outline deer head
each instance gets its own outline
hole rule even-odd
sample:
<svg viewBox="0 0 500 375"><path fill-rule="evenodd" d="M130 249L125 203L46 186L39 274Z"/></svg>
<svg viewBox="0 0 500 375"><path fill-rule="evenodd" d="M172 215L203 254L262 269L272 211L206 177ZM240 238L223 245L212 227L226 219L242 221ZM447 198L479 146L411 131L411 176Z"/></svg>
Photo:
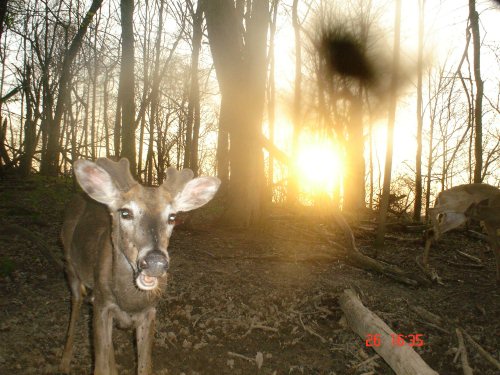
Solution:
<svg viewBox="0 0 500 375"><path fill-rule="evenodd" d="M87 160L77 160L74 165L75 175L81 187L93 199L107 206L112 218L112 239L115 252L121 253L132 270L137 288L147 291L155 289L158 285L158 279L164 276L168 267L169 258L167 249L174 225L177 212L193 210L207 203L216 193L221 181L214 177L200 177L193 179L193 172L187 168L179 172L174 168L168 168L166 181L159 187L143 187L130 175L128 159L121 159L118 163L107 159L98 159L95 163Z"/></svg>

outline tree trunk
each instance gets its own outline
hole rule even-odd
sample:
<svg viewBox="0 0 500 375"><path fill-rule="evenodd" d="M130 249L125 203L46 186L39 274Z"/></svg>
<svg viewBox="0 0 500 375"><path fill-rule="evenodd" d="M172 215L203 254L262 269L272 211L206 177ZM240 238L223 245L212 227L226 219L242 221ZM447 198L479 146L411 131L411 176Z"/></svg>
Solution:
<svg viewBox="0 0 500 375"><path fill-rule="evenodd" d="M246 226L258 222L261 216L261 192L264 173L262 149L259 141L260 137L265 94L266 68L266 46L269 11L267 0L254 0L251 5L250 17L247 21L244 49L237 14L232 0L214 0L206 3L206 15L209 41L222 96L220 120L220 128L229 130L230 140L230 149L229 154L231 177L228 193L228 205L224 220L238 226Z"/></svg>
<svg viewBox="0 0 500 375"><path fill-rule="evenodd" d="M295 79L294 88L293 121L292 155L297 155L298 151L299 138L301 130L302 82L302 61L301 56L302 52L301 37L301 25L299 21L298 10L298 4L299 0L293 0L292 9L292 22L294 31L295 47ZM297 174L299 170L293 164L289 170L289 182L287 194L287 202L292 203L297 202L299 190L298 183L299 178Z"/></svg>
<svg viewBox="0 0 500 375"><path fill-rule="evenodd" d="M417 121L417 130L416 137L417 141L416 160L415 168L416 172L415 181L415 196L413 220L415 222L421 222L422 198L422 174L421 170L422 164L422 134L423 122L422 99L422 84L423 62L423 48L424 26L424 14L425 0L419 0L419 24L418 47L417 72L417 111L416 115Z"/></svg>
<svg viewBox="0 0 500 375"><path fill-rule="evenodd" d="M91 5L69 47L64 56L62 66L62 70L59 82L59 89L55 112L53 120L48 120L47 139L47 146L41 164L41 174L56 176L58 171L60 147L59 142L61 122L65 107L67 97L70 93L70 68L82 43L83 39L90 24L94 16L102 4L103 0L93 0Z"/></svg>
<svg viewBox="0 0 500 375"><path fill-rule="evenodd" d="M350 211L359 211L365 207L365 171L364 148L363 126L362 113L362 98L363 88L360 82L358 95L352 95L350 114L350 121L348 127L349 134L346 143L347 162L344 183L344 209Z"/></svg>
<svg viewBox="0 0 500 375"><path fill-rule="evenodd" d="M121 15L122 37L122 54L120 78L122 125L121 124L122 145L121 156L129 159L131 172L135 175L137 170L136 161L135 132L135 99L134 94L135 90L134 61L134 45L133 22L134 0L121 0Z"/></svg>
<svg viewBox="0 0 500 375"><path fill-rule="evenodd" d="M275 0L272 5L272 18L270 26L270 35L268 59L269 68L268 89L268 94L267 98L268 104L268 114L269 136L270 143L274 145L275 119L276 88L275 81L275 39L277 20L278 0ZM268 175L267 179L268 183L266 195L266 200L270 203L272 202L273 194L274 172L274 157L271 151L269 151L269 156L268 163L269 161Z"/></svg>
<svg viewBox="0 0 500 375"><path fill-rule="evenodd" d="M476 88L476 93L474 111L474 118L475 124L474 128L475 132L474 147L475 162L474 169L474 183L481 183L483 178L482 177L482 105L484 86L481 76L480 61L480 48L479 15L475 7L475 0L469 0L469 18L471 27L473 43L473 56L474 76Z"/></svg>
<svg viewBox="0 0 500 375"><path fill-rule="evenodd" d="M391 94L389 106L387 136L387 143L384 176L384 181L382 197L379 209L379 220L376 240L375 245L380 247L384 245L384 240L386 228L386 223L387 213L389 206L390 189L392 165L393 139L397 100L397 88L399 71L400 49L400 36L401 14L401 0L396 0L394 45L391 84Z"/></svg>
<svg viewBox="0 0 500 375"><path fill-rule="evenodd" d="M0 0L0 40L3 34L5 19L6 18L7 8L9 0ZM1 56L2 52L0 48L0 54Z"/></svg>
<svg viewBox="0 0 500 375"><path fill-rule="evenodd" d="M198 71L200 50L203 33L202 27L203 15L202 2L198 1L196 12L192 15L193 17L192 56L190 78L191 79L189 93L188 111L186 127L186 134L184 156L184 167L191 168L196 176L198 172L198 144L200 124L200 103L199 82Z"/></svg>

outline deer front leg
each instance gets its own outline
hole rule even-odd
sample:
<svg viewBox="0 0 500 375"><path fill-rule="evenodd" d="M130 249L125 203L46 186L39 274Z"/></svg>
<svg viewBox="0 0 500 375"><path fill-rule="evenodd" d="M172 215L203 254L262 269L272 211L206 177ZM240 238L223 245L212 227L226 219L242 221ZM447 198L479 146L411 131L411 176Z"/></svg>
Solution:
<svg viewBox="0 0 500 375"><path fill-rule="evenodd" d="M152 366L151 356L153 340L154 326L156 312L156 308L151 308L139 317L136 323L136 338L138 357L138 375L147 375L151 374Z"/></svg>
<svg viewBox="0 0 500 375"><path fill-rule="evenodd" d="M103 306L97 302L94 305L93 331L95 358L95 366L94 375L117 375L114 357L114 351L112 341L112 337L113 321L112 314L109 308Z"/></svg>
<svg viewBox="0 0 500 375"><path fill-rule="evenodd" d="M78 320L79 314L83 299L83 293L84 287L76 275L71 265L69 265L67 274L72 295L71 300L71 314L70 321L67 333L67 337L62 359L59 368L60 372L67 374L70 370L70 364L72 356L75 332L76 325Z"/></svg>
<svg viewBox="0 0 500 375"><path fill-rule="evenodd" d="M435 240L435 234L434 229L430 229L426 231L424 235L425 243L423 255L423 263L426 267L428 264L430 248L432 244Z"/></svg>

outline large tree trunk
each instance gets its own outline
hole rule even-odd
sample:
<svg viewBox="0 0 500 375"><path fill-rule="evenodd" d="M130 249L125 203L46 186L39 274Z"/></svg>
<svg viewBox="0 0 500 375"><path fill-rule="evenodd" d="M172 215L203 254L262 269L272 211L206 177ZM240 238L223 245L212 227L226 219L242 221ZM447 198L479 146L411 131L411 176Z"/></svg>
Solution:
<svg viewBox="0 0 500 375"><path fill-rule="evenodd" d="M261 195L264 172L262 151L260 143L261 126L265 94L266 66L266 42L269 12L267 0L254 0L251 5L250 17L246 25L245 45L243 45L237 13L232 0L214 0L206 3L206 15L209 40L222 97L220 120L220 128L229 130L230 140L230 149L229 154L231 177L228 194L228 205L225 218L229 223L240 226L247 226L259 220L261 215Z"/></svg>
<svg viewBox="0 0 500 375"><path fill-rule="evenodd" d="M479 15L475 7L475 0L469 0L469 18L471 27L473 43L473 56L474 76L476 88L476 92L474 112L474 128L475 132L474 147L475 162L474 169L474 183L482 183L482 104L484 85L481 77L480 60L480 43L481 45L479 30Z"/></svg>
<svg viewBox="0 0 500 375"><path fill-rule="evenodd" d="M422 84L423 62L423 48L424 26L424 10L425 0L419 0L419 24L418 47L417 72L417 111L416 115L417 119L417 130L416 137L417 141L416 160L415 168L416 172L415 181L415 196L413 220L416 222L421 222L422 198L422 171L421 173L422 165L422 134L423 122L422 99Z"/></svg>
<svg viewBox="0 0 500 375"><path fill-rule="evenodd" d="M396 0L395 24L394 51L392 68L391 87L391 96L389 106L387 136L387 143L384 174L384 180L382 197L379 209L379 216L378 229L375 244L377 246L383 246L386 229L386 221L389 204L393 149L393 138L397 100L397 90L399 70L400 50L400 36L401 14L401 0Z"/></svg>
<svg viewBox="0 0 500 375"><path fill-rule="evenodd" d="M59 143L61 124L67 98L70 93L70 69L80 47L87 30L94 16L101 6L104 0L93 0L93 1L85 17L82 22L69 47L65 54L62 66L62 70L59 82L59 89L55 112L53 120L48 120L47 139L47 146L41 162L41 172L45 175L57 175L59 166L59 159L60 147Z"/></svg>
<svg viewBox="0 0 500 375"><path fill-rule="evenodd" d="M362 113L362 97L363 89L361 83L358 95L353 95L351 100L350 121L348 129L349 135L346 144L347 163L346 167L344 183L344 209L350 211L358 211L365 208L365 171L364 148L363 126Z"/></svg>
<svg viewBox="0 0 500 375"><path fill-rule="evenodd" d="M122 55L120 77L122 125L121 131L122 139L122 145L121 156L127 158L130 163L130 168L135 176L136 170L135 121L135 117L134 76L134 46L133 23L134 0L121 0L121 14L122 36Z"/></svg>

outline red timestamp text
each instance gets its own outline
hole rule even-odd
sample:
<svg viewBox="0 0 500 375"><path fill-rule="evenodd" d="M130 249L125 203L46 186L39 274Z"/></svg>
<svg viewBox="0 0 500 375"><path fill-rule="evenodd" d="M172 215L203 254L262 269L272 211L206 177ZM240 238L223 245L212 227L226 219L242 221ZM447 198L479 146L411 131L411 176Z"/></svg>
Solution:
<svg viewBox="0 0 500 375"><path fill-rule="evenodd" d="M424 345L423 334L410 334L406 335L400 334L391 334L390 337L392 346L402 346L407 345L411 347L421 347ZM365 343L366 347L380 347L382 343L382 338L380 334L367 334L366 336Z"/></svg>

